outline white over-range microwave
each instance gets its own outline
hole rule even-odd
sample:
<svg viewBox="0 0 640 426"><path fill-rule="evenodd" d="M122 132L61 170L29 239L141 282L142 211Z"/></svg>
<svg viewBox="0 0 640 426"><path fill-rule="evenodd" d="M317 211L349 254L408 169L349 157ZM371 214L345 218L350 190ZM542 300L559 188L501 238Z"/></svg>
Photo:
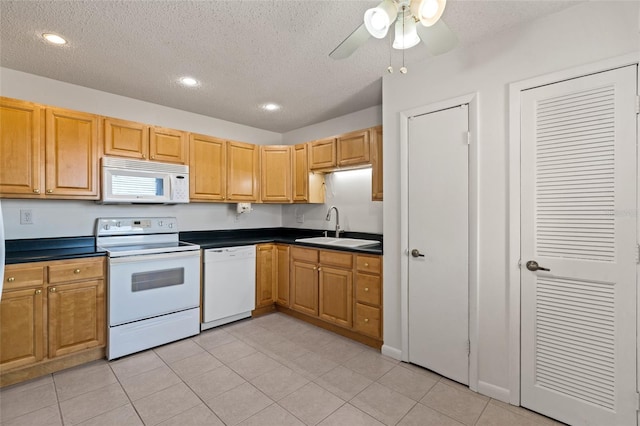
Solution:
<svg viewBox="0 0 640 426"><path fill-rule="evenodd" d="M189 167L183 165L108 157L102 157L102 203L145 203L172 204L189 202Z"/></svg>

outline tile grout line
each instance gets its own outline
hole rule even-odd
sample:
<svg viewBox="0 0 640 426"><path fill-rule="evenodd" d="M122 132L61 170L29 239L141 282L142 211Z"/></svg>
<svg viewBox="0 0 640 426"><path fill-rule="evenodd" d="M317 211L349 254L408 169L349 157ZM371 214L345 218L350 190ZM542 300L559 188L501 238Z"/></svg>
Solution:
<svg viewBox="0 0 640 426"><path fill-rule="evenodd" d="M142 424L145 425L145 423L133 402L130 397L128 393L120 381L120 379L113 369L110 361L108 359L107 361L107 365L108 363L110 369L116 380L119 385L127 398L136 415ZM94 416L93 418L97 417L98 416Z"/></svg>

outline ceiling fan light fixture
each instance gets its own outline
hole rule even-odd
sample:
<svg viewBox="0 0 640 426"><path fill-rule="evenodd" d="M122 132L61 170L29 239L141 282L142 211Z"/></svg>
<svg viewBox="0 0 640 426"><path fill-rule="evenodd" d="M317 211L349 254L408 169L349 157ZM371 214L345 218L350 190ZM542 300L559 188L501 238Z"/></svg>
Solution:
<svg viewBox="0 0 640 426"><path fill-rule="evenodd" d="M416 24L412 16L408 14L404 19L404 22L399 18L395 25L395 38L392 47L399 50L408 49L417 45L421 41L417 33Z"/></svg>
<svg viewBox="0 0 640 426"><path fill-rule="evenodd" d="M397 16L397 5L391 0L385 0L376 7L367 10L364 15L364 23L367 30L373 37L380 39L385 37L389 28Z"/></svg>
<svg viewBox="0 0 640 426"><path fill-rule="evenodd" d="M62 45L67 44L67 41L62 37L56 34L50 33L46 33L42 34L42 36L46 41L52 44L58 45Z"/></svg>
<svg viewBox="0 0 640 426"><path fill-rule="evenodd" d="M429 27L435 24L441 17L446 6L446 0L411 0L411 13L418 18L423 26Z"/></svg>

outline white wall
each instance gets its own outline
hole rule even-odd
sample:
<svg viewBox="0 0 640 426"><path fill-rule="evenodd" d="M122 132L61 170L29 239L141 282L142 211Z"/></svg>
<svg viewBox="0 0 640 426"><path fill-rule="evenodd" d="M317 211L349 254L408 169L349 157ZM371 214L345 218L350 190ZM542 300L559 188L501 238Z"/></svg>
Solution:
<svg viewBox="0 0 640 426"><path fill-rule="evenodd" d="M508 121L508 89L509 83L608 58L639 51L638 29L639 2L592 1L582 3L524 26L498 34L466 48L460 48L440 57L431 58L421 64L410 64L407 75L395 74L385 76L383 81L384 177L384 227L385 245L384 268L384 327L385 345L399 352L402 347L401 324L400 264L404 259L400 245L400 174L406 169L401 165L398 146L391 142L399 140L399 112L475 92L479 98L479 325L479 391L504 399L508 397L508 294L507 290L508 228Z"/></svg>
<svg viewBox="0 0 640 426"><path fill-rule="evenodd" d="M207 203L203 204L195 203L177 206L102 206L90 201L20 200L4 199L2 205L7 239L34 238L92 235L95 217L148 215L153 216L177 216L181 231L196 230L270 227L281 227L281 205L253 204L254 211L240 216L236 222L235 205ZM209 117L45 78L5 68L0 68L0 96L4 96L119 118L258 144L282 144L282 138L280 134ZM34 218L34 225L19 225L19 210L24 208L32 209Z"/></svg>
<svg viewBox="0 0 640 426"><path fill-rule="evenodd" d="M335 218L333 214L330 223L325 220L326 214L330 206L336 206L340 213L340 225L342 230L382 234L382 202L371 201L371 168L365 169L330 173L325 176L326 191L324 204L316 205L283 205L282 210L282 224L286 227L292 227L330 230L335 229ZM376 106L321 123L302 128L283 134L283 143L292 145L341 134L356 130L377 126L382 123L382 106ZM302 215L302 222L298 221Z"/></svg>

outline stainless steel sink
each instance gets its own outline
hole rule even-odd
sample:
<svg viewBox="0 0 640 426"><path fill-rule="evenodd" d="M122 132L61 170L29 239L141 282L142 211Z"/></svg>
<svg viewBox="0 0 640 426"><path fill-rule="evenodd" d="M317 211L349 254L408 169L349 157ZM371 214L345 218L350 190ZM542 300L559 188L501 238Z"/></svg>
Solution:
<svg viewBox="0 0 640 426"><path fill-rule="evenodd" d="M356 239L352 238L344 238L322 237L312 237L308 238L302 238L294 240L297 242L309 243L321 245L332 246L346 247L351 248L355 248L367 246L379 245L381 243L376 240Z"/></svg>

